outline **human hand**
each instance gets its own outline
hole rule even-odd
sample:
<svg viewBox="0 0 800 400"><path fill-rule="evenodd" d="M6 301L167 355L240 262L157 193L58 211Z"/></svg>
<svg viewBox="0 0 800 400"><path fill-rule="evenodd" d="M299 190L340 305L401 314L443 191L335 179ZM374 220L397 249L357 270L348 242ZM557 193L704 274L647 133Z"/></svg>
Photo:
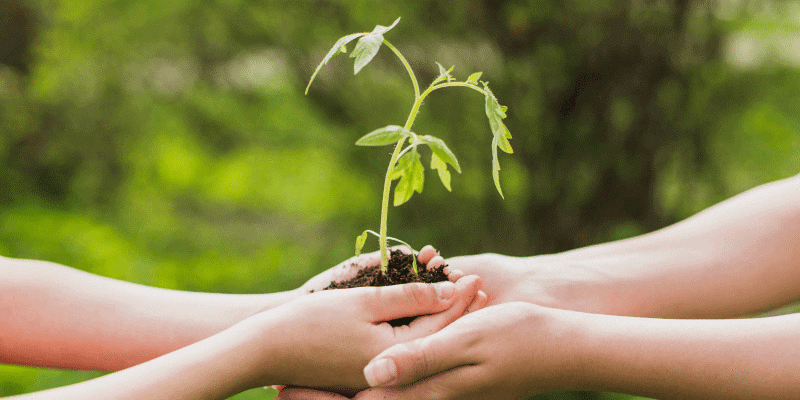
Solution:
<svg viewBox="0 0 800 400"><path fill-rule="evenodd" d="M358 399L514 399L547 391L570 387L575 374L571 370L573 332L561 316L576 314L520 302L514 302L483 309L465 316L442 330L429 336L391 347L375 357L365 369L365 375L371 386L382 386L361 393Z"/></svg>
<svg viewBox="0 0 800 400"><path fill-rule="evenodd" d="M249 322L255 339L268 344L257 346L264 352L259 355L270 368L259 367L264 371L263 375L255 378L259 385L270 384L283 384L333 388L337 390L362 389L368 385L363 375L363 367L374 356L391 345L421 337L437 331L462 315L474 303L481 285L480 279L475 276L466 276L453 283L422 284L418 283L394 286L344 289L314 293L253 317ZM393 327L384 321L420 315L407 326Z"/></svg>
<svg viewBox="0 0 800 400"><path fill-rule="evenodd" d="M488 297L488 306L517 301L522 301L547 307L605 314L619 314L620 301L618 291L614 291L614 286L604 284L613 278L596 266L596 260L576 257L566 253L525 257L515 257L489 253L483 254L448 258L446 272L450 272L450 278L457 278L463 274L472 274L481 276L483 283L483 290Z"/></svg>
<svg viewBox="0 0 800 400"><path fill-rule="evenodd" d="M374 358L363 371L372 388L361 392L354 398L358 400L383 399L513 399L570 386L575 374L570 371L570 360L573 360L569 325L560 321L560 314L570 313L520 302L514 302L485 308L462 317L437 333L389 348ZM346 399L333 393L314 392L308 389L287 387L278 395L280 400L303 400Z"/></svg>
<svg viewBox="0 0 800 400"><path fill-rule="evenodd" d="M372 266L376 266L380 264L380 251L367 253L352 257L331 268L322 272L308 280L307 282L297 289L301 294L305 294L315 291L319 291L330 285L334 281L343 281L353 278L361 269ZM444 260L432 246L429 245L422 248L417 255L418 262L427 264L427 268L434 268L444 264ZM399 250L407 254L409 253L408 248L404 246L397 246L390 250ZM466 274L461 273L456 275L456 279L451 279L452 283Z"/></svg>

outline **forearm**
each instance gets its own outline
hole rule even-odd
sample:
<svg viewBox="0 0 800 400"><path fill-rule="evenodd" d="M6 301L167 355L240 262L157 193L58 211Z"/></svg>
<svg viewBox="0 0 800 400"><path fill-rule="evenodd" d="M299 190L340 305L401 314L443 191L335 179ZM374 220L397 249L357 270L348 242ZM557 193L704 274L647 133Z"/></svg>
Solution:
<svg viewBox="0 0 800 400"><path fill-rule="evenodd" d="M793 315L754 319L726 320L666 320L573 313L566 317L577 331L574 376L578 377L580 388L621 392L663 399L731 399L735 398L784 399L800 397L800 348L796 345L800 339L800 316Z"/></svg>
<svg viewBox="0 0 800 400"><path fill-rule="evenodd" d="M626 240L588 247L550 256L527 258L529 263L538 265L536 279L554 287L555 299L551 306L612 314L684 318L691 317L726 317L770 309L797 300L800 296L800 176L756 188L712 207L686 220L655 232ZM569 274L574 284L556 277Z"/></svg>
<svg viewBox="0 0 800 400"><path fill-rule="evenodd" d="M264 295L231 295L185 292L155 288L109 279L51 263L35 261L0 259L0 294L0 363L6 363L78 369L116 370L143 362L213 335L258 312L282 304L297 295L293 292Z"/></svg>
<svg viewBox="0 0 800 400"><path fill-rule="evenodd" d="M72 385L15 397L20 400L81 399L151 399L155 400L190 399L206 400L227 398L237 393L257 386L265 376L269 376L270 365L259 361L265 358L258 354L267 350L269 337L260 335L248 320L215 335L173 352L130 368L95 379Z"/></svg>

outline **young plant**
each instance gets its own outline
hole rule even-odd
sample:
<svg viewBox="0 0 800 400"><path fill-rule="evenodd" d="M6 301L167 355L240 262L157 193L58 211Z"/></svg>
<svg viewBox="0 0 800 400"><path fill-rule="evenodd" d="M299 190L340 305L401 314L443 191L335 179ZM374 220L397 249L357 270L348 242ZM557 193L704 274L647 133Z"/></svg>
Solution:
<svg viewBox="0 0 800 400"><path fill-rule="evenodd" d="M415 97L410 113L404 125L389 125L375 130L360 138L355 144L361 146L376 146L395 145L384 180L379 234L369 229L356 238L356 255L360 254L369 233L379 237L381 260L381 270L385 275L388 264L388 240L392 240L407 246L413 254L414 250L406 242L387 236L388 207L391 185L394 180L399 180L395 188L393 204L397 207L409 200L415 192L422 193L424 180L424 168L419 151L420 146L428 146L432 152L430 167L436 170L442 183L447 190L451 192L451 176L449 167L460 173L460 166L454 154L442 140L433 136L415 134L411 129L423 102L428 95L439 89L451 87L464 87L480 93L485 97L485 110L493 136L492 145L492 175L497 190L503 198L499 177L498 148L507 153L513 153L509 140L512 136L502 120L506 117L507 107L500 105L485 81L479 81L482 72L474 72L464 81L457 81L451 74L453 67L446 69L438 62L439 76L422 92L412 69L405 57L383 36L398 24L400 17L387 27L378 25L371 32L354 33L340 38L322 60L311 77L305 92L307 94L311 84L322 67L335 56L347 51L346 44L359 39L349 57L354 58L354 74L356 74L373 59L384 44L397 56L407 71L413 86ZM417 274L416 257L412 257L413 269Z"/></svg>

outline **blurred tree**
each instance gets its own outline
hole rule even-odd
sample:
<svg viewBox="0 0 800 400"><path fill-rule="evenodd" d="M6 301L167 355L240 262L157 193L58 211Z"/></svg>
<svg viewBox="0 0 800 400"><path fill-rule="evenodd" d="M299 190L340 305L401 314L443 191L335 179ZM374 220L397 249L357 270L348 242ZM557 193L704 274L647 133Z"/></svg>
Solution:
<svg viewBox="0 0 800 400"><path fill-rule="evenodd" d="M34 40L37 21L37 16L33 8L25 0L1 0L0 5L0 63L14 68L24 75L28 72L31 60L31 47Z"/></svg>
<svg viewBox="0 0 800 400"><path fill-rule="evenodd" d="M391 234L418 246L433 242L446 256L488 251L518 255L552 252L647 232L687 216L748 187L797 173L800 162L800 49L800 7L796 1L627 0L569 1L542 0L393 2L309 0L303 1L106 1L0 0L0 254L47 259L113 277L171 288L245 293L289 289L310 275L351 255L354 236L366 228L377 229L381 178L389 155L352 145L357 138L375 128L404 121L413 99L410 83L396 60L385 50L355 78L345 57L334 58L306 97L302 92L317 63L338 37L403 18L387 38L407 56L424 85L439 74L434 61L455 66L455 76L462 79L474 71L483 71L501 103L508 106L515 155L501 157L505 201L493 189L490 170L490 131L483 114L483 99L472 93L438 92L425 103L414 130L446 139L462 163L463 174L454 176L450 194L429 174L424 194L389 212ZM0 373L0 396L83 380L89 375L2 366ZM608 393L557 393L536 398L625 398ZM259 391L238 398L262 398Z"/></svg>

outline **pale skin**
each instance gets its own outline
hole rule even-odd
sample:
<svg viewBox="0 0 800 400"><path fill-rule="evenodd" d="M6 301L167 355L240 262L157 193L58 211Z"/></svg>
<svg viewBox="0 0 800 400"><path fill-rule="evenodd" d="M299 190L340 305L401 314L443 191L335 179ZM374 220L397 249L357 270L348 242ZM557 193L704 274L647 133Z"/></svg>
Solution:
<svg viewBox="0 0 800 400"><path fill-rule="evenodd" d="M490 254L449 259L447 264L463 272L482 275L490 307L466 316L433 335L388 348L364 369L373 389L359 393L356 399L511 399L557 389L607 390L665 399L800 398L800 314L771 317L726 320L722 319L772 309L800 299L800 175L751 189L669 227L642 236L553 255L519 258ZM314 399L316 394L304 389L286 389L280 399Z"/></svg>
<svg viewBox="0 0 800 400"><path fill-rule="evenodd" d="M362 389L368 386L362 373L363 365L382 350L392 345L433 333L467 312L479 309L487 297L480 292L481 280L474 275L434 285L412 284L380 288L364 288L306 293L375 261L376 253L348 261L319 275L297 290L269 295L229 295L182 292L147 287L100 277L55 264L28 260L0 259L0 362L51 367L109 370L127 369L75 385L19 396L20 399L144 398L153 399L220 399L250 388L280 383L310 386ZM394 328L384 322L406 316L420 316L409 325Z"/></svg>

